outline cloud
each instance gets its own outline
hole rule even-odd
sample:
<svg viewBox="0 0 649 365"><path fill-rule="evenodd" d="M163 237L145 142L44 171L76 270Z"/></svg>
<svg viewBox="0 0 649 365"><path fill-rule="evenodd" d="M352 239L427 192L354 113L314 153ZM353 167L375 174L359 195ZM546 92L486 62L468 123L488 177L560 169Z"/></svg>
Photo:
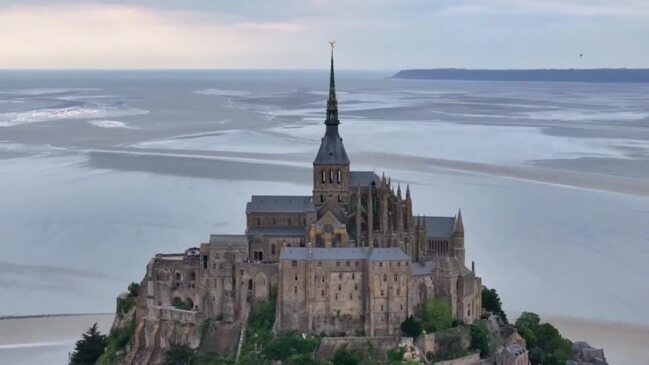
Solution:
<svg viewBox="0 0 649 365"><path fill-rule="evenodd" d="M242 65L241 60L261 54L271 49L274 39L303 30L304 25L288 22L244 22L215 14L206 14L119 5L100 4L84 5L75 4L64 6L43 6L11 7L0 10L0 68L104 68L227 67Z"/></svg>

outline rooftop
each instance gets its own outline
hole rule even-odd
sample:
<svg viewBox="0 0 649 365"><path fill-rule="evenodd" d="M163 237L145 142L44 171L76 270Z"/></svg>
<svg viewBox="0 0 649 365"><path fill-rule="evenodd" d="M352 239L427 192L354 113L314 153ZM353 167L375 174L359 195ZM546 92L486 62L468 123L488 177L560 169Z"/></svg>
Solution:
<svg viewBox="0 0 649 365"><path fill-rule="evenodd" d="M450 238L454 234L455 217L424 217L426 229L426 233L427 237L446 238Z"/></svg>
<svg viewBox="0 0 649 365"><path fill-rule="evenodd" d="M244 247L242 248L247 248L247 240L245 235L223 234L211 234L210 237L209 244L214 247L222 247L226 248L231 246L239 248Z"/></svg>
<svg viewBox="0 0 649 365"><path fill-rule="evenodd" d="M257 195L253 195L250 202L247 203L246 214L253 213L302 213L315 212L315 208L311 196L279 196Z"/></svg>
<svg viewBox="0 0 649 365"><path fill-rule="evenodd" d="M350 185L355 187L356 186L369 186L373 182L378 185L381 181L378 175L377 175L372 171L350 171Z"/></svg>
<svg viewBox="0 0 649 365"><path fill-rule="evenodd" d="M374 248L371 250L366 247L351 247L329 248L288 247L282 250L279 260L346 260L344 259L355 260L382 261L391 261L406 260L410 261L410 257L398 248Z"/></svg>

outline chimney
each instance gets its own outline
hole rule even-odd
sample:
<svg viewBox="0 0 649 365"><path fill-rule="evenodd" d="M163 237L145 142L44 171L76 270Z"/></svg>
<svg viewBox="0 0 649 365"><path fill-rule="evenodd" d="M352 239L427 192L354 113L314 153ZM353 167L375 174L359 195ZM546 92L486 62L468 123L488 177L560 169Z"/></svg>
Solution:
<svg viewBox="0 0 649 365"><path fill-rule="evenodd" d="M473 273L474 275L475 273L475 261L472 261L471 266L471 270Z"/></svg>

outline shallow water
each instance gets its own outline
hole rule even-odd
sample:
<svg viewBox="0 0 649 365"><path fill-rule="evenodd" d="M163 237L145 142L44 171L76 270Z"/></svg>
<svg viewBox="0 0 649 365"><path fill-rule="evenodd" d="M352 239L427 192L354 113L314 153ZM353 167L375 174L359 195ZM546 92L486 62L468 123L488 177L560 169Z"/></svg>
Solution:
<svg viewBox="0 0 649 365"><path fill-rule="evenodd" d="M0 315L113 311L116 295L143 276L146 263L155 253L180 251L205 241L210 233L242 233L245 225L244 207L251 194L310 194L310 167L321 135L327 77L325 72L220 71L210 72L4 72L0 72L0 300ZM354 169L385 171L398 183L411 185L416 214L454 215L461 206L467 232L467 258L474 261L485 285L498 288L507 309L649 324L643 305L649 300L649 160L649 85L414 81L386 79L380 72L337 72L342 124L340 129Z"/></svg>

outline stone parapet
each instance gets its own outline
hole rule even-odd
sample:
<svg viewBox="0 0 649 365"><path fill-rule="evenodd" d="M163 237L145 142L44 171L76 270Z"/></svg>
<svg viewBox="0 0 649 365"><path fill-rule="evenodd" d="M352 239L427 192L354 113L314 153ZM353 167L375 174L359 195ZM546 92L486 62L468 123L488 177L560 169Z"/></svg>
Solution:
<svg viewBox="0 0 649 365"><path fill-rule="evenodd" d="M203 321L203 316L202 312L198 311L193 311L183 310L172 307L150 306L148 308L148 313L147 317L151 319L163 320L172 321L177 321L182 323L191 324L199 324Z"/></svg>

